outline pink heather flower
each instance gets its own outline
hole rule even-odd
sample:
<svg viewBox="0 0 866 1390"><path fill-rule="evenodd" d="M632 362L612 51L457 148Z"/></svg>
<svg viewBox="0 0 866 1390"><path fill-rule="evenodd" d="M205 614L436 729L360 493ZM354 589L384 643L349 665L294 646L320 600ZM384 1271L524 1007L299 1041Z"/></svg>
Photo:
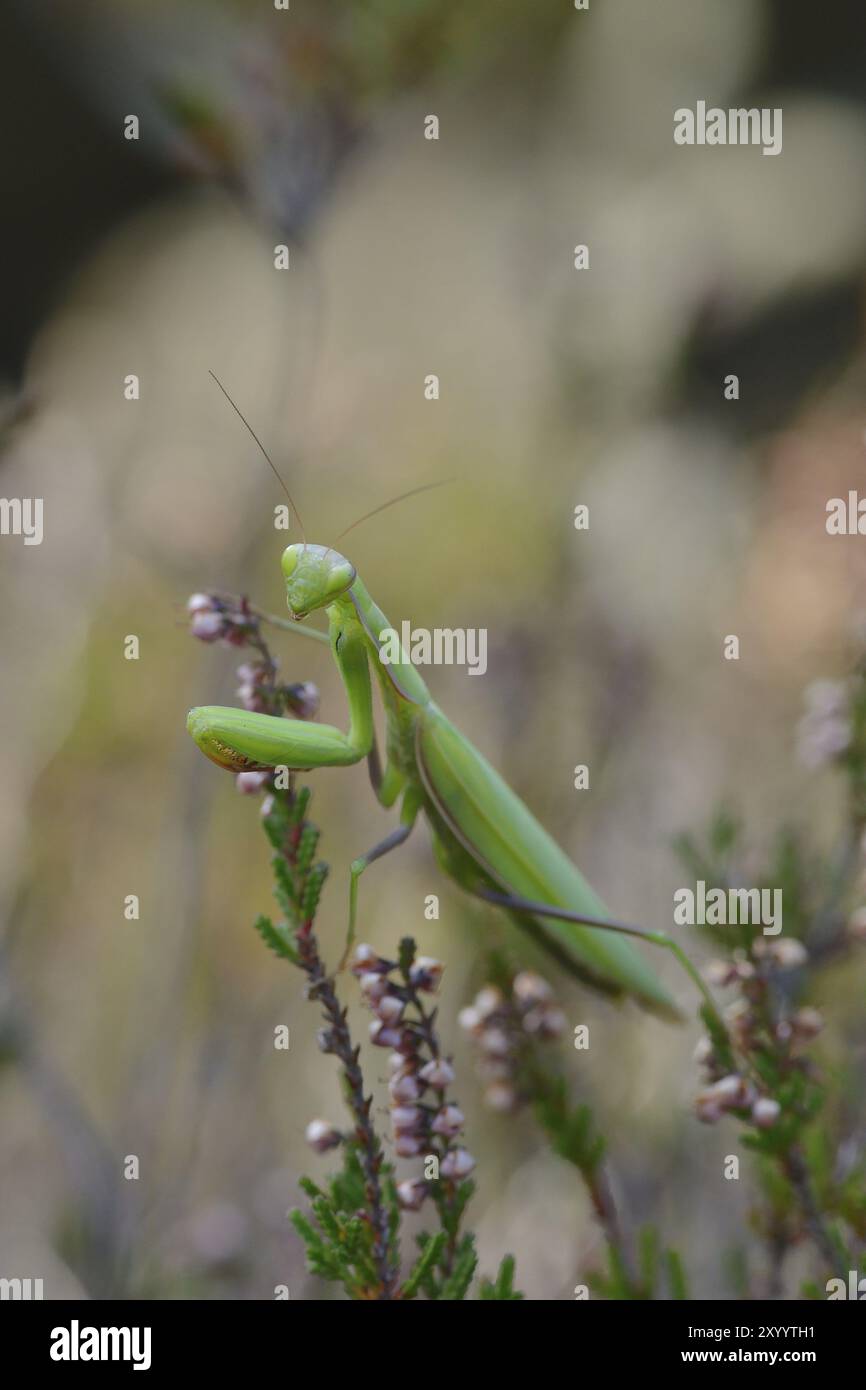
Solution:
<svg viewBox="0 0 866 1390"><path fill-rule="evenodd" d="M418 1106L406 1105L393 1107L391 1114L391 1121L395 1132L402 1132L413 1133L418 1131L423 1125L425 1114L424 1110Z"/></svg>
<svg viewBox="0 0 866 1390"><path fill-rule="evenodd" d="M749 1089L748 1083L739 1074L729 1074L713 1084L709 1089L709 1094L724 1108L735 1108L744 1105L748 1099Z"/></svg>
<svg viewBox="0 0 866 1390"><path fill-rule="evenodd" d="M791 1023L793 1032L802 1039L813 1039L821 1032L824 1026L824 1019L818 1010L808 1006L800 1009L792 1016Z"/></svg>
<svg viewBox="0 0 866 1390"><path fill-rule="evenodd" d="M236 673L237 677L242 684L250 685L254 685L262 683L266 676L266 669L264 665L260 663L245 662L236 668Z"/></svg>
<svg viewBox="0 0 866 1390"><path fill-rule="evenodd" d="M356 949L352 965L350 968L352 973L359 977L368 973L387 974L391 967L389 963L381 958L375 950L368 944L360 944Z"/></svg>
<svg viewBox="0 0 866 1390"><path fill-rule="evenodd" d="M484 1092L484 1101L487 1106L495 1111L505 1114L514 1111L517 1107L519 1097L514 1086L506 1080L498 1080L488 1086Z"/></svg>
<svg viewBox="0 0 866 1390"><path fill-rule="evenodd" d="M465 1116L456 1104L450 1104L442 1107L438 1112L431 1125L432 1131L449 1138L455 1137L462 1129L465 1123Z"/></svg>
<svg viewBox="0 0 866 1390"><path fill-rule="evenodd" d="M770 940L761 937L755 942L753 948L754 954L760 958L769 960L776 968L784 970L800 967L808 961L808 951L800 941L788 936Z"/></svg>
<svg viewBox="0 0 866 1390"><path fill-rule="evenodd" d="M751 1113L753 1122L758 1128L765 1129L772 1127L780 1116L781 1108L778 1102L769 1097L761 1097L755 1101Z"/></svg>
<svg viewBox="0 0 866 1390"><path fill-rule="evenodd" d="M483 1021L480 1012L473 1006L466 1006L458 1013L458 1024L465 1031L471 1033L476 1033L481 1026Z"/></svg>
<svg viewBox="0 0 866 1390"><path fill-rule="evenodd" d="M455 1073L453 1068L444 1058L434 1058L421 1068L419 1074L420 1078L436 1090L443 1091L455 1080Z"/></svg>
<svg viewBox="0 0 866 1390"><path fill-rule="evenodd" d="M269 785L272 777L271 771L250 771L237 774L235 784L238 791L245 795L251 795L259 793Z"/></svg>
<svg viewBox="0 0 866 1390"><path fill-rule="evenodd" d="M199 640L206 642L213 642L218 640L223 634L224 623L222 615L215 611L197 611L191 614L190 633Z"/></svg>
<svg viewBox="0 0 866 1390"><path fill-rule="evenodd" d="M243 708L251 712L262 713L267 712L266 702L258 688L250 684L244 684L237 688L236 693L241 702Z"/></svg>
<svg viewBox="0 0 866 1390"><path fill-rule="evenodd" d="M552 1039L562 1036L568 1023L562 1009L549 1005L534 1008L528 1011L523 1020L523 1026L527 1032L543 1039Z"/></svg>
<svg viewBox="0 0 866 1390"><path fill-rule="evenodd" d="M399 1183L396 1188L398 1201L401 1208L408 1211L418 1211L429 1194L428 1184L422 1179L414 1178Z"/></svg>
<svg viewBox="0 0 866 1390"><path fill-rule="evenodd" d="M295 683L285 688L284 692L288 707L297 718L303 720L311 720L315 718L319 708L320 696L317 686L311 682Z"/></svg>
<svg viewBox="0 0 866 1390"><path fill-rule="evenodd" d="M488 985L481 989L473 1001L475 1009L482 1020L501 1010L505 1004L505 1000L501 990L494 986Z"/></svg>
<svg viewBox="0 0 866 1390"><path fill-rule="evenodd" d="M472 1155L464 1147L456 1147L447 1152L440 1165L440 1175L447 1178L462 1179L468 1176L476 1166L476 1162Z"/></svg>
<svg viewBox="0 0 866 1390"><path fill-rule="evenodd" d="M424 1144L423 1138L409 1133L401 1133L395 1136L394 1146L396 1155L403 1158L415 1157L423 1150Z"/></svg>
<svg viewBox="0 0 866 1390"><path fill-rule="evenodd" d="M512 1059L506 1058L484 1058L479 1061L476 1069L480 1079L492 1082L509 1079L512 1074Z"/></svg>
<svg viewBox="0 0 866 1390"><path fill-rule="evenodd" d="M390 1095L393 1101L401 1103L412 1103L420 1098L422 1088L417 1077L412 1073L394 1075L390 1081L388 1087Z"/></svg>
<svg viewBox="0 0 866 1390"><path fill-rule="evenodd" d="M191 595L187 602L187 610L190 615L201 612L211 612L216 611L216 605L214 600L210 595L203 593L196 593Z"/></svg>
<svg viewBox="0 0 866 1390"><path fill-rule="evenodd" d="M544 978L532 971L522 971L514 979L512 987L513 994L521 1007L531 1008L550 1002L553 996L552 988Z"/></svg>
<svg viewBox="0 0 866 1390"><path fill-rule="evenodd" d="M306 1142L311 1146L316 1153L322 1154L338 1146L342 1141L342 1135L336 1128L327 1121L322 1119L314 1119L307 1125L305 1133Z"/></svg>
<svg viewBox="0 0 866 1390"><path fill-rule="evenodd" d="M486 1055L494 1057L506 1057L511 1049L510 1041L505 1031L497 1027L489 1027L484 1029L480 1036L480 1047Z"/></svg>
<svg viewBox="0 0 866 1390"><path fill-rule="evenodd" d="M411 983L416 989L434 993L438 988L444 968L441 962L431 957L419 956L411 966L409 976Z"/></svg>
<svg viewBox="0 0 866 1390"><path fill-rule="evenodd" d="M397 1024L403 1015L405 1004L394 995L385 994L373 1003L374 1011L380 1020L387 1025L392 1026Z"/></svg>
<svg viewBox="0 0 866 1390"><path fill-rule="evenodd" d="M367 1001L372 1004L376 1003L388 993L390 986L388 980L381 974L372 971L360 976L360 985L361 991Z"/></svg>
<svg viewBox="0 0 866 1390"><path fill-rule="evenodd" d="M708 1036L702 1035L698 1040L694 1048L693 1057L694 1061L700 1065L706 1065L712 1058L714 1054L713 1044Z"/></svg>
<svg viewBox="0 0 866 1390"><path fill-rule="evenodd" d="M703 971L704 977L709 984L719 988L725 988L737 980L737 967L731 962L720 959L714 959L707 963Z"/></svg>
<svg viewBox="0 0 866 1390"><path fill-rule="evenodd" d="M391 1027L378 1018L370 1024L369 1033L371 1043L375 1046L391 1048L397 1047L401 1043L403 1035L400 1029Z"/></svg>

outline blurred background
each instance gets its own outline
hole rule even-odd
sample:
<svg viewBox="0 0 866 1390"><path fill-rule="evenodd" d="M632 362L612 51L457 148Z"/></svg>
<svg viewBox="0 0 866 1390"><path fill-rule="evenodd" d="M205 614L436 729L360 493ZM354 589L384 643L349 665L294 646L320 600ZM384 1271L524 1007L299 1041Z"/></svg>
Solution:
<svg viewBox="0 0 866 1390"><path fill-rule="evenodd" d="M219 374L286 475L312 540L328 543L358 515L408 487L453 476L457 481L358 528L349 554L392 622L489 629L489 670L482 680L446 667L429 672L433 693L567 848L618 916L665 928L683 875L670 846L677 831L701 826L721 799L741 809L757 853L786 816L828 844L841 816L833 778L798 766L794 738L804 683L845 670L864 583L863 540L826 536L825 501L865 485L866 15L861 4L746 0L592 0L587 13L562 0L293 1L288 13L254 0L46 0L0 13L0 126L5 182L0 343L3 497L44 497L44 543L1 542L2 626L0 1077L0 1274L45 1278L46 1297L270 1298L280 1282L298 1299L332 1296L304 1272L301 1246L285 1220L302 1171L327 1171L303 1143L312 1116L340 1119L338 1085L297 974L268 955L249 926L270 904L268 855L255 804L197 752L183 729L189 705L235 702L237 654L191 641L183 617L188 593L214 586L282 611L276 484L207 373ZM388 952L405 932L447 964L441 1004L480 1185L473 1212L485 1272L512 1249L529 1298L565 1299L601 1242L575 1175L545 1149L529 1119L490 1116L453 1020L483 979L484 945L505 939L499 921L439 878L425 830L362 881L361 936ZM747 1185L717 1179L734 1130L700 1128L690 1113L696 1024L675 1029L558 983L569 1020L592 1024L592 1048L565 1061L605 1129L628 1221L654 1220L681 1249L698 1297L729 1296L721 1256L748 1212ZM318 922L331 961L342 947L348 862L391 828L360 768L315 774L313 810L333 872ZM697 102L784 108L783 153L673 145L673 110ZM283 677L320 684L324 720L344 724L344 700L326 649L277 638ZM862 968L829 999L831 1034L865 1055ZM691 1012L690 986L663 960L657 965ZM441 894L440 922L424 921L424 896ZM590 791L573 790L575 764L590 765ZM722 659L725 635L740 636L740 661ZM574 271L575 244L590 246L590 270ZM274 244L290 247L290 270L274 270ZM590 530L573 530L576 504L590 506ZM124 920L126 895L140 895L140 921ZM289 1052L273 1049L278 1023L291 1028ZM139 1156L140 1180L123 1179L124 1156ZM440 376L440 400L424 400L427 374ZM123 398L128 373L140 376L140 400ZM140 660L123 659L126 635L140 638ZM440 118L440 140L423 139L427 114ZM728 373L740 376L739 400L723 398ZM140 140L124 139L126 115L139 116Z"/></svg>

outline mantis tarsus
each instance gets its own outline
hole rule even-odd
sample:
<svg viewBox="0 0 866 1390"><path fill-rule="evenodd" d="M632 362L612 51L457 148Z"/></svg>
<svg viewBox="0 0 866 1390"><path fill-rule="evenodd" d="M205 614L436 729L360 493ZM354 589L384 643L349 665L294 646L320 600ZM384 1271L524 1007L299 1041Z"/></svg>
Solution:
<svg viewBox="0 0 866 1390"><path fill-rule="evenodd" d="M202 751L217 764L234 772L283 766L297 770L350 765L367 758L372 785L382 807L390 808L400 801L399 826L350 866L349 945L354 938L359 877L368 866L406 841L420 813L429 821L438 866L465 890L507 911L573 973L611 995L630 994L646 1006L668 1016L681 1016L666 989L626 938L636 936L673 950L712 1008L706 988L678 944L663 934L611 922L602 902L573 863L491 765L435 704L416 668L406 659L386 665L380 658L381 634L392 627L358 576L354 565L337 550L305 542L288 545L281 560L289 612L296 623L325 608L330 623L328 640L349 704L349 730L218 706L198 707L188 714L188 730ZM374 734L371 668L378 682L386 720L386 761L382 768Z"/></svg>

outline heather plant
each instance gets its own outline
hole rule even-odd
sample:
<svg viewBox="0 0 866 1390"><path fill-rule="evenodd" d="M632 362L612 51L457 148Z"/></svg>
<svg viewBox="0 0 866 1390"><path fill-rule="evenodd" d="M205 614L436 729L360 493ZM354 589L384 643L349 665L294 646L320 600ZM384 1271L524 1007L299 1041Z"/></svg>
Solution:
<svg viewBox="0 0 866 1390"><path fill-rule="evenodd" d="M818 1053L826 1019L815 1002L824 974L866 943L866 663L845 682L821 682L808 690L799 748L809 766L833 765L845 778L846 823L837 848L825 855L808 848L803 832L782 828L766 866L757 874L742 825L727 811L718 811L705 836L682 835L675 848L687 870L718 893L776 892L784 903L784 930L747 918L701 926L720 952L700 976L678 943L674 951L701 988L695 1117L706 1125L736 1121L742 1148L750 1155L754 1195L747 1230L726 1263L733 1293L740 1298L792 1296L785 1272L791 1250L809 1247L810 1274L799 1284L800 1297L832 1297L833 1284L866 1267L866 1174L857 1111L863 1083L842 1060ZM307 998L321 1010L318 1046L338 1063L348 1121L311 1118L305 1136L316 1155L332 1155L338 1167L324 1181L300 1180L309 1205L291 1213L312 1273L339 1286L351 1300L460 1299L518 1299L513 1256L505 1255L495 1278L476 1285L476 1239L468 1223L476 1164L463 1138L467 1120L457 1098L454 1064L440 1033L436 1001L444 968L404 936L389 959L367 945L356 947L348 974L327 970L314 928L328 869L317 857L321 832L309 819L310 792L287 768L238 773L239 790L260 795L280 919L259 916L255 929L273 953L305 974ZM489 954L488 980L458 1017L473 1042L485 1105L504 1117L532 1116L553 1152L577 1172L605 1241L606 1265L580 1273L575 1296L638 1300L693 1297L681 1255L651 1222L632 1233L618 1206L609 1146L586 1099L577 1095L561 1049L568 1021L549 981L498 951ZM267 618L241 597L198 593L189 602L191 629L197 638L249 649L238 671L242 706L256 712L312 719L318 708L318 693L310 683L283 683L261 628ZM361 1045L354 1040L337 984L353 979L372 1016L368 1044L388 1052L388 1134L380 1133L364 1081ZM404 1217L423 1212L429 1217L411 1259L406 1252ZM852 1056L862 1018L856 1015L840 1055ZM397 1180L397 1161L416 1161L416 1174Z"/></svg>

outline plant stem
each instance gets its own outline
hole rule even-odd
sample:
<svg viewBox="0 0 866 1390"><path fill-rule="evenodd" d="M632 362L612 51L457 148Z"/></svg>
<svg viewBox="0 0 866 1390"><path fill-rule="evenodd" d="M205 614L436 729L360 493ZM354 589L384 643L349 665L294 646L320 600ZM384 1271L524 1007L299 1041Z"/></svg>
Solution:
<svg viewBox="0 0 866 1390"><path fill-rule="evenodd" d="M347 1021L347 1010L341 1007L331 979L325 971L310 919L295 935L302 966L310 981L310 996L318 1001L329 1026L330 1048L342 1064L346 1101L354 1119L360 1159L365 1178L369 1215L374 1235L373 1255L380 1282L378 1301L391 1300L394 1295L396 1274L390 1252L389 1217L383 1199L380 1175L383 1159L382 1151L370 1118L372 1096L365 1096L362 1072L359 1063L360 1048L352 1043Z"/></svg>
<svg viewBox="0 0 866 1390"><path fill-rule="evenodd" d="M830 1271L839 1272L844 1270L849 1262L849 1255L824 1223L813 1191L805 1158L799 1148L793 1147L780 1158L782 1168L797 1195L810 1236Z"/></svg>

